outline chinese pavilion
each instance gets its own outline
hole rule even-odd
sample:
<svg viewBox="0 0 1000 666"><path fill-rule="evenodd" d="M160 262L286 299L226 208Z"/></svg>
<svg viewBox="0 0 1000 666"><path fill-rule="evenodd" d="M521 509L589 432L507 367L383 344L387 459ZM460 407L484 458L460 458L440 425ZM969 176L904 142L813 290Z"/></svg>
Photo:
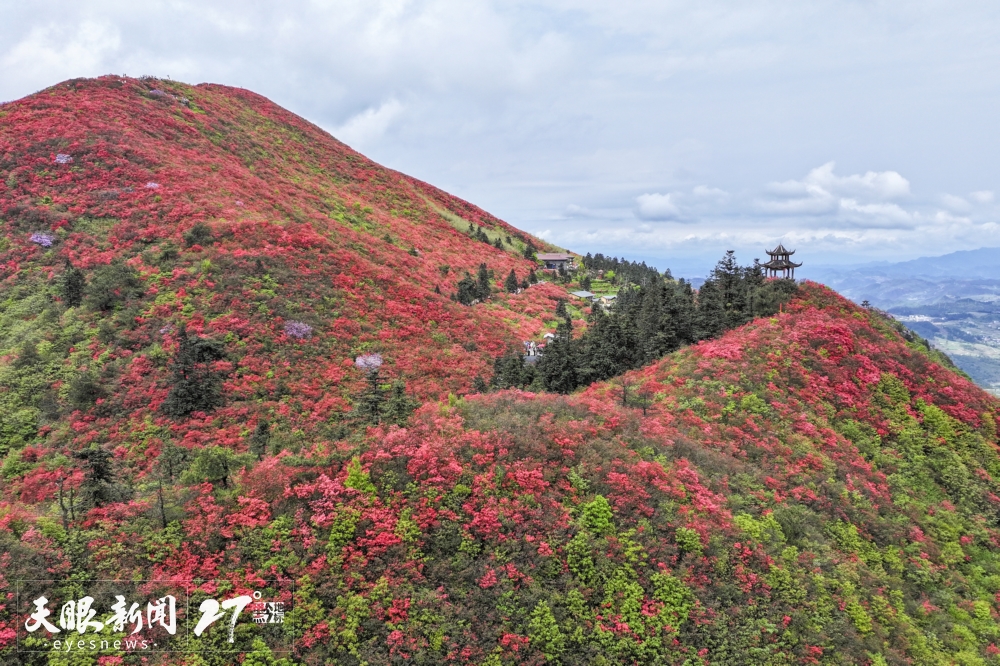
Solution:
<svg viewBox="0 0 1000 666"><path fill-rule="evenodd" d="M790 278L794 278L794 269L801 266L801 263L795 263L790 260L790 256L796 251L790 251L786 249L780 244L773 250L765 250L770 257L768 262L761 265L765 270L768 277L777 277Z"/></svg>

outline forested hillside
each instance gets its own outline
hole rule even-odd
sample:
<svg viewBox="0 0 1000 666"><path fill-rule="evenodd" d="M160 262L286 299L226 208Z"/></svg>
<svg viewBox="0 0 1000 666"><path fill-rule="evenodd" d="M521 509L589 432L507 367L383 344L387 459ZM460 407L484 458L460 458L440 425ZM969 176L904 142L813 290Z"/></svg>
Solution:
<svg viewBox="0 0 1000 666"><path fill-rule="evenodd" d="M0 662L15 664L405 664L1000 664L1000 463L996 423L1000 406L932 350L876 311L859 308L820 285L767 279L727 254L699 292L649 267L593 256L578 273L543 273L532 252L557 250L461 200L372 163L306 122L251 93L221 86L106 77L64 83L0 108L0 589ZM30 601L50 578L65 595L83 595L96 580L184 588L183 621L211 598L265 590L283 603L283 622L260 634L249 620L223 633L188 634L175 651L52 651L26 633L22 590ZM541 356L528 364L522 345L555 331ZM611 306L594 305L567 292L599 286ZM114 640L128 635L109 621L99 636Z"/></svg>

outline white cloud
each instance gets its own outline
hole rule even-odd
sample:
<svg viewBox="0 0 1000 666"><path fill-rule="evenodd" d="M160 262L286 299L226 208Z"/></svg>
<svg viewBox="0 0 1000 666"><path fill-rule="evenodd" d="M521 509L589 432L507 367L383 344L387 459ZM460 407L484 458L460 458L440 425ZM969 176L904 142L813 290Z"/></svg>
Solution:
<svg viewBox="0 0 1000 666"><path fill-rule="evenodd" d="M680 211L673 199L673 194L648 193L636 197L636 206L635 213L638 218L642 220L677 220L680 216Z"/></svg>
<svg viewBox="0 0 1000 666"><path fill-rule="evenodd" d="M404 107L397 99L391 99L381 104L378 108L370 108L352 117L345 123L333 131L334 136L345 143L354 147L362 146L383 136L391 124L402 112Z"/></svg>
<svg viewBox="0 0 1000 666"><path fill-rule="evenodd" d="M980 191L975 191L970 193L969 197L978 203L983 204L994 202L994 192L987 190L982 190Z"/></svg>
<svg viewBox="0 0 1000 666"><path fill-rule="evenodd" d="M943 204L953 211L964 212L970 211L971 207L968 201L962 197L949 194L946 193L942 195L941 199Z"/></svg>
<svg viewBox="0 0 1000 666"><path fill-rule="evenodd" d="M831 161L810 171L802 183L807 187L816 187L832 194L838 194L871 197L882 199L892 199L907 196L910 192L910 185L908 180L895 171L874 172L869 171L862 175L856 174L843 177L836 176L833 172L836 163Z"/></svg>
<svg viewBox="0 0 1000 666"><path fill-rule="evenodd" d="M24 81L28 80L37 81L38 87L48 86L70 77L99 74L108 57L120 48L121 38L117 27L108 23L86 20L74 27L56 23L35 27L0 57L0 67L5 73L5 78Z"/></svg>
<svg viewBox="0 0 1000 666"><path fill-rule="evenodd" d="M716 188L700 185L693 188L692 193L697 197L701 198L724 199L728 197L729 193L719 188Z"/></svg>

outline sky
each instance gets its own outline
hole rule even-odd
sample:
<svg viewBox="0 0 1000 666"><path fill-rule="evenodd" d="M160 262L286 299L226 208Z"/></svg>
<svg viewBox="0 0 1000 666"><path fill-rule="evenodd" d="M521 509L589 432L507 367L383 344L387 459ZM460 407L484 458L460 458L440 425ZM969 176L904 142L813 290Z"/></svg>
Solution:
<svg viewBox="0 0 1000 666"><path fill-rule="evenodd" d="M327 0L269 2L198 0L0 0L0 100L13 100L68 78L106 74L151 75L193 83L212 82L248 88L310 120L369 157L468 200L515 225L574 251L623 255L689 276L702 275L729 248L746 264L780 241L797 250L796 258L810 265L904 259L1000 245L1000 122L1000 3L920 0L772 0L549 0Z"/></svg>

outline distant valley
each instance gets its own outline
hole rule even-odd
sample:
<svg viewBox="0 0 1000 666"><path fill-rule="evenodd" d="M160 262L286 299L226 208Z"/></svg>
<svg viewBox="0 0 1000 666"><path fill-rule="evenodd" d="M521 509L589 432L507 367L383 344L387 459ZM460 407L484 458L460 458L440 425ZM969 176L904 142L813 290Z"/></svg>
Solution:
<svg viewBox="0 0 1000 666"><path fill-rule="evenodd" d="M972 379L995 394L1000 394L1000 255L1000 248L983 248L897 263L878 263L850 266L812 268L805 275L829 286L858 303L867 301L873 306L887 311L915 332L949 355Z"/></svg>

